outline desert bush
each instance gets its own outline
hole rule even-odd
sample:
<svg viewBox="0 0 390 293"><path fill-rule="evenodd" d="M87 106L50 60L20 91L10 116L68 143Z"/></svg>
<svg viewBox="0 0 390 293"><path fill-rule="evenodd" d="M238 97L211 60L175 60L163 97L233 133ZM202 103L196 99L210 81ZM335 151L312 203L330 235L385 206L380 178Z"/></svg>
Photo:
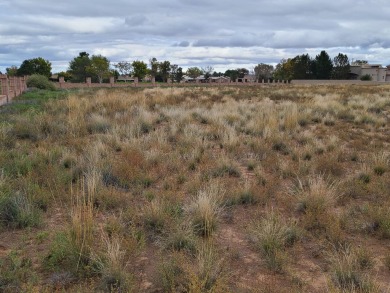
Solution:
<svg viewBox="0 0 390 293"><path fill-rule="evenodd" d="M50 90L54 91L56 89L55 85L51 82L49 80L46 76L36 74L29 76L26 82L27 86L29 87L41 89Z"/></svg>
<svg viewBox="0 0 390 293"><path fill-rule="evenodd" d="M199 191L197 195L187 207L187 213L189 214L195 233L205 237L209 237L215 231L221 213L223 209L221 205L223 197L224 192L223 187L216 183L210 183L210 185Z"/></svg>
<svg viewBox="0 0 390 293"><path fill-rule="evenodd" d="M241 175L240 170L236 167L237 166L224 164L220 166L215 168L210 171L212 177L216 178L217 177L229 176L232 177L240 177Z"/></svg>
<svg viewBox="0 0 390 293"><path fill-rule="evenodd" d="M88 119L87 128L88 132L92 134L95 133L106 133L111 128L111 124L109 120L102 116L98 114L92 113Z"/></svg>
<svg viewBox="0 0 390 293"><path fill-rule="evenodd" d="M283 127L285 130L292 131L298 126L299 117L298 108L297 104L293 102L283 102L281 106L281 111L283 118Z"/></svg>
<svg viewBox="0 0 390 293"><path fill-rule="evenodd" d="M251 225L249 230L250 236L255 244L259 249L265 260L267 267L274 272L282 272L284 268L287 258L284 250L288 246L296 242L299 237L298 228L294 225L288 225L277 212L271 210L266 213L266 215L259 220L255 220Z"/></svg>
<svg viewBox="0 0 390 293"><path fill-rule="evenodd" d="M333 253L330 257L331 264L330 265L330 269L333 283L339 288L343 290L348 290L348 292L355 290L357 292L376 292L376 286L368 274L364 273L363 271L361 262L359 260L359 252L355 249L349 246L348 246L338 251L333 252Z"/></svg>
<svg viewBox="0 0 390 293"><path fill-rule="evenodd" d="M192 269L188 266L186 273L188 277L188 292L215 292L217 293L228 292L230 291L226 283L226 273L224 269L224 263L222 258L220 258L216 249L213 245L207 243L202 245L198 251L195 268Z"/></svg>
<svg viewBox="0 0 390 293"><path fill-rule="evenodd" d="M279 152L284 155L288 155L290 152L289 146L284 143L284 142L280 140L277 140L273 143L272 148L272 149L278 152Z"/></svg>
<svg viewBox="0 0 390 293"><path fill-rule="evenodd" d="M101 273L101 286L104 291L109 292L132 292L132 275L126 271L127 253L123 246L123 240L117 237L109 237L103 234L102 239L105 246L104 252L99 255L92 256L95 260L96 266L98 269L100 275Z"/></svg>
<svg viewBox="0 0 390 293"><path fill-rule="evenodd" d="M161 200L157 198L158 199L154 199L143 208L143 221L146 229L155 233L161 233L165 225L167 220L167 216L165 210L165 203Z"/></svg>
<svg viewBox="0 0 390 293"><path fill-rule="evenodd" d="M329 210L333 207L340 195L338 188L338 183L330 181L322 176L316 176L308 179L306 183L298 179L297 182L289 191L297 200L297 210L304 214L304 225L308 230L315 229L324 229L331 228L327 225L331 223L326 219L330 219L330 215Z"/></svg>
<svg viewBox="0 0 390 293"><path fill-rule="evenodd" d="M187 277L185 273L185 261L184 257L180 254L176 252L171 255L165 256L160 262L158 266L159 280L164 291L165 292L188 292L187 288L188 281Z"/></svg>
<svg viewBox="0 0 390 293"><path fill-rule="evenodd" d="M191 254L195 254L196 250L196 241L195 237L194 232L190 224L185 222L181 223L178 222L165 233L161 238L160 242L162 247L167 250L182 251L187 252Z"/></svg>
<svg viewBox="0 0 390 293"><path fill-rule="evenodd" d="M99 190L101 177L100 173L95 169L91 169L85 175L80 182L80 184L75 192L71 194L70 226L65 231L58 233L51 246L49 254L46 257L44 263L49 270L57 272L60 270L66 269L74 275L81 276L90 276L98 272L97 264L92 257L92 248L94 241L94 199Z"/></svg>
<svg viewBox="0 0 390 293"><path fill-rule="evenodd" d="M371 81L372 79L371 75L370 74L366 74L362 76L361 76L360 80L365 81Z"/></svg>
<svg viewBox="0 0 390 293"><path fill-rule="evenodd" d="M37 277L32 267L32 262L30 258L26 257L15 251L11 251L7 256L1 257L0 262L0 292L20 292L24 291L24 284L29 282L33 283Z"/></svg>
<svg viewBox="0 0 390 293"><path fill-rule="evenodd" d="M390 157L388 153L383 151L380 152L376 153L375 153L372 158L372 163L371 163L373 170L376 175L382 176L388 169L390 165Z"/></svg>
<svg viewBox="0 0 390 293"><path fill-rule="evenodd" d="M11 133L15 138L20 139L27 139L32 141L36 141L38 140L40 136L40 132L37 123L33 123L34 118L32 116L28 117L26 116L24 117L18 117L14 122L13 127L11 131Z"/></svg>
<svg viewBox="0 0 390 293"><path fill-rule="evenodd" d="M10 228L14 228L37 227L41 222L41 214L39 210L33 203L31 199L27 196L19 192L13 194L0 194L0 227Z"/></svg>
<svg viewBox="0 0 390 293"><path fill-rule="evenodd" d="M363 228L368 232L374 233L384 239L390 239L390 209L385 206L381 207L373 206L369 206L364 211L365 217L367 221Z"/></svg>

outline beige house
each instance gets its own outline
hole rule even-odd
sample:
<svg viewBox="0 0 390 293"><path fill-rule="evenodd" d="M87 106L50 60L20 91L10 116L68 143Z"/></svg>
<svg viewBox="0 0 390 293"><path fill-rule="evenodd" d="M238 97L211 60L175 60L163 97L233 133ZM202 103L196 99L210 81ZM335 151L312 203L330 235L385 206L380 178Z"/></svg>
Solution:
<svg viewBox="0 0 390 293"><path fill-rule="evenodd" d="M388 77L390 82L390 77L388 74L388 68L382 67L382 65L378 64L370 64L356 65L352 64L350 67L351 78L355 79L359 79L363 76L367 75L371 76L371 80L374 81L381 82L385 82L389 80L387 79Z"/></svg>
<svg viewBox="0 0 390 293"><path fill-rule="evenodd" d="M215 77L211 76L213 77L209 77L209 82L212 83L228 83L230 82L230 78L228 77L221 76L219 77Z"/></svg>

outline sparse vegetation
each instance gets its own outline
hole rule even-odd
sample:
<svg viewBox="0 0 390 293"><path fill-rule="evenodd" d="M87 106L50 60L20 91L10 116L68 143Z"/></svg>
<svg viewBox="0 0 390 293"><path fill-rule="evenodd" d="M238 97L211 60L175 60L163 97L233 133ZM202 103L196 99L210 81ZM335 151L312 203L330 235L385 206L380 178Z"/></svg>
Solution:
<svg viewBox="0 0 390 293"><path fill-rule="evenodd" d="M265 84L253 87L237 86L98 89L59 91L36 90L23 94L12 103L1 108L0 123L0 291L9 292L153 292L289 292L316 292L328 288L328 292L386 292L390 275L389 254L386 242L390 238L389 137L390 94L387 86L354 85L311 86Z"/></svg>

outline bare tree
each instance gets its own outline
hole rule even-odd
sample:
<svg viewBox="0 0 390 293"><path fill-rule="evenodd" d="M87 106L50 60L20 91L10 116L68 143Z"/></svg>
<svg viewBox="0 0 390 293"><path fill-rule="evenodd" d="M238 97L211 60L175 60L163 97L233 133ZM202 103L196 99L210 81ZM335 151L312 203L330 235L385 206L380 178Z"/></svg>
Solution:
<svg viewBox="0 0 390 293"><path fill-rule="evenodd" d="M121 61L114 65L114 66L119 72L122 75L130 75L130 74L132 70L132 66L130 62L125 61Z"/></svg>

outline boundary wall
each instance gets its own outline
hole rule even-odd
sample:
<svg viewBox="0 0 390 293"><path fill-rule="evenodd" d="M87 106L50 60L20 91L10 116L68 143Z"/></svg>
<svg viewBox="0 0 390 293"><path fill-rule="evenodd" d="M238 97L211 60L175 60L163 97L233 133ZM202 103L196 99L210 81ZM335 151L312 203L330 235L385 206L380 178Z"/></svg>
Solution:
<svg viewBox="0 0 390 293"><path fill-rule="evenodd" d="M0 106L11 102L13 98L14 98L22 94L27 88L26 82L27 78L28 77L11 77L7 75L0 75Z"/></svg>

